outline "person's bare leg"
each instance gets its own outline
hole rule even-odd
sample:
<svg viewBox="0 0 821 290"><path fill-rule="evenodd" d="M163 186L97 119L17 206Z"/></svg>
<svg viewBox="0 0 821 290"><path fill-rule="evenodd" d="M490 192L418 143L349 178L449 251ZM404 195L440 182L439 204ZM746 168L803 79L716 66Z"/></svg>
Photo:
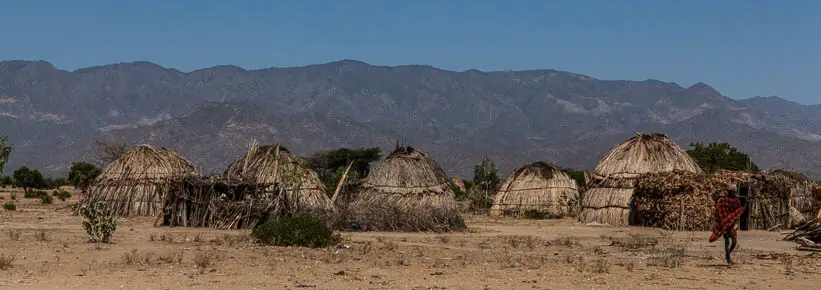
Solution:
<svg viewBox="0 0 821 290"><path fill-rule="evenodd" d="M729 266L733 264L731 257L731 252L735 246L736 244L735 240L733 238L732 247L731 245L731 241L729 240L732 238L726 235L724 236L725 244L725 258Z"/></svg>

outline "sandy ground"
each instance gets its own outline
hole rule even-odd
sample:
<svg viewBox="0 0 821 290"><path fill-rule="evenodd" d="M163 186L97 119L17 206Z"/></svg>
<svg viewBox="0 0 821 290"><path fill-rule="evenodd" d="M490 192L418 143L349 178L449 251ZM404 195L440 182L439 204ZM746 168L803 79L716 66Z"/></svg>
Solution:
<svg viewBox="0 0 821 290"><path fill-rule="evenodd" d="M66 206L76 202L76 196L64 203L55 199L54 205L41 205L39 199L24 199L21 191L17 196L17 211L0 210L0 261L14 257L10 267L0 271L0 289L390 289L733 289L821 289L821 257L794 250L795 244L779 240L781 233L754 231L740 233L740 248L735 255L737 266L727 268L723 261L723 243L706 243L708 232L669 232L647 228L615 228L578 225L572 220L530 220L492 219L482 216L465 216L469 228L466 232L446 234L420 233L343 233L344 241L341 245L324 249L269 247L257 245L248 236L248 231L222 231L206 229L153 227L154 218L121 219L112 244L88 244L79 217L71 215ZM0 189L0 204L10 200L8 189Z"/></svg>

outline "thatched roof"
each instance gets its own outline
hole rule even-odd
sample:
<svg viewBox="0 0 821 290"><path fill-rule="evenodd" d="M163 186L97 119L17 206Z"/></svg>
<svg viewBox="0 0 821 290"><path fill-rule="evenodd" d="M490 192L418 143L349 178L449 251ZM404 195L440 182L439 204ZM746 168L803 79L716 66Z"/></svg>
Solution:
<svg viewBox="0 0 821 290"><path fill-rule="evenodd" d="M115 215L127 216L131 215L144 216L152 216L157 214L161 211L164 196L169 184L181 178L198 175L192 164L174 151L163 148L155 148L148 145L139 145L108 165L90 187L87 193L80 202L80 206L100 201L107 203Z"/></svg>
<svg viewBox="0 0 821 290"><path fill-rule="evenodd" d="M534 210L556 216L563 216L571 213L578 202L578 188L577 183L554 165L543 162L536 162L518 168L512 172L502 185L494 198L494 203L491 209L491 214L497 216L507 214L519 215L528 210Z"/></svg>
<svg viewBox="0 0 821 290"><path fill-rule="evenodd" d="M187 160L174 151L164 148L155 148L149 145L139 145L105 167L101 174L97 177L97 182L108 181L117 181L121 182L127 180L131 181L150 182L166 182L171 179L184 176L194 176L198 175L193 165Z"/></svg>
<svg viewBox="0 0 821 290"><path fill-rule="evenodd" d="M386 194L411 195L453 195L447 174L439 167L437 163L426 154L411 147L403 147L397 149L379 163L375 167L362 181L362 190L371 190Z"/></svg>
<svg viewBox="0 0 821 290"><path fill-rule="evenodd" d="M595 178L635 178L642 174L650 173L669 172L677 170L696 173L702 173L701 167L682 149L665 135L658 133L637 133L636 136L630 138L612 148L598 163L593 173Z"/></svg>
<svg viewBox="0 0 821 290"><path fill-rule="evenodd" d="M404 231L449 230L465 227L458 212L452 189L447 175L436 163L424 153L408 146L397 149L375 166L368 175L354 186L346 198L351 200L347 207L351 218L360 222L363 227L371 230L394 231Z"/></svg>
<svg viewBox="0 0 821 290"><path fill-rule="evenodd" d="M229 179L271 186L273 188L280 186L285 189L288 194L287 198L292 202L294 206L303 207L330 208L330 202L324 185L316 172L301 165L296 157L283 147L277 144L261 146L252 145L248 152L229 166L224 173L225 177Z"/></svg>

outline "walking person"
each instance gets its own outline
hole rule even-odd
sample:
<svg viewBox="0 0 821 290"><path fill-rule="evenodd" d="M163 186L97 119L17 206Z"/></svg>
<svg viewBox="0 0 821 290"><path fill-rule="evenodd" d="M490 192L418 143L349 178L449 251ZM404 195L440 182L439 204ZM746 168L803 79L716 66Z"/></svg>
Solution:
<svg viewBox="0 0 821 290"><path fill-rule="evenodd" d="M735 190L733 189L728 189L726 195L717 200L716 213L717 228L712 232L709 241L713 242L719 238L719 236L723 236L725 243L725 258L729 266L732 265L731 253L737 247L737 228L736 223L741 216L744 210Z"/></svg>

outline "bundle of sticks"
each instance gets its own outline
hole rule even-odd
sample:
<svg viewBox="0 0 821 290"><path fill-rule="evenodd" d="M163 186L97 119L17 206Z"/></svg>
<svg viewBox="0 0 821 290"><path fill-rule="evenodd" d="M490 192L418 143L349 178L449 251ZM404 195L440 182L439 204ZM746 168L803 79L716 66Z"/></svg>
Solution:
<svg viewBox="0 0 821 290"><path fill-rule="evenodd" d="M637 181L634 202L638 223L646 226L657 227L672 230L708 230L712 227L716 196L726 190L727 186L719 180L710 179L706 176L687 172L670 172L644 175Z"/></svg>
<svg viewBox="0 0 821 290"><path fill-rule="evenodd" d="M799 244L798 250L821 252L821 218L816 218L805 222L796 227L795 231L787 235L783 240L793 241Z"/></svg>

